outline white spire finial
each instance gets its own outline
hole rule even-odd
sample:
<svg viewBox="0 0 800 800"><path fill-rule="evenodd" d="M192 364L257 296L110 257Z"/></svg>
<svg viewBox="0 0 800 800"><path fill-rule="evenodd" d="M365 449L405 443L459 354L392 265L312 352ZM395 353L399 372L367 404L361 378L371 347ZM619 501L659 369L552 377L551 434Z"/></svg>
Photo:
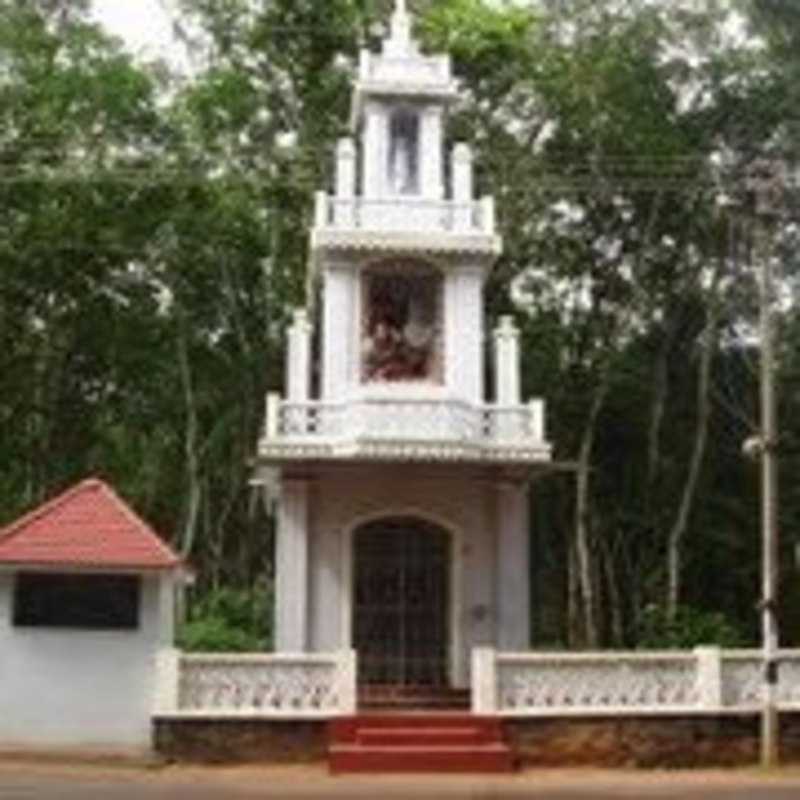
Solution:
<svg viewBox="0 0 800 800"><path fill-rule="evenodd" d="M414 50L412 43L411 34L411 21L407 6L406 0L395 0L395 6L391 21L391 34L386 44L389 52L399 55L405 55Z"/></svg>

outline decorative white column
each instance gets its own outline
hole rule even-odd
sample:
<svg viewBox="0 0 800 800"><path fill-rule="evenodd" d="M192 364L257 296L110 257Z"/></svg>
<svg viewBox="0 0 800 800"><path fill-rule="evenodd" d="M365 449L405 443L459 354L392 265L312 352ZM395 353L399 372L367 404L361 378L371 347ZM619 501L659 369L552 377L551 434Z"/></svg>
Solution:
<svg viewBox="0 0 800 800"><path fill-rule="evenodd" d="M271 392L266 395L265 408L264 438L269 439L277 438L280 430L280 414L281 398L278 393Z"/></svg>
<svg viewBox="0 0 800 800"><path fill-rule="evenodd" d="M363 47L359 52L359 68L358 72L359 80L364 81L369 80L372 60L372 55L371 51Z"/></svg>
<svg viewBox="0 0 800 800"><path fill-rule="evenodd" d="M496 215L495 202L493 196L483 196L480 201L481 228L482 232L488 235L492 235L495 233L496 221Z"/></svg>
<svg viewBox="0 0 800 800"><path fill-rule="evenodd" d="M497 709L497 684L496 653L494 649L478 647L472 650L471 669L471 679L472 713L477 714L494 714Z"/></svg>
<svg viewBox="0 0 800 800"><path fill-rule="evenodd" d="M517 406L521 403L520 384L519 332L510 316L502 316L494 334L495 358L495 398L498 406Z"/></svg>
<svg viewBox="0 0 800 800"><path fill-rule="evenodd" d="M483 272L480 267L465 267L448 273L446 280L446 313L445 350L448 387L455 396L469 403L479 404L484 402L483 381L483 313L482 302Z"/></svg>
<svg viewBox="0 0 800 800"><path fill-rule="evenodd" d="M545 418L546 412L545 401L542 399L533 399L528 402L528 415L529 423L526 435L537 442L546 442L545 427Z"/></svg>
<svg viewBox="0 0 800 800"><path fill-rule="evenodd" d="M431 106L426 108L421 116L421 142L420 153L422 176L422 196L432 200L441 200L444 195L442 155L442 118L443 114L441 106Z"/></svg>
<svg viewBox="0 0 800 800"><path fill-rule="evenodd" d="M473 162L472 151L468 145L460 143L453 148L452 164L453 200L456 205L454 227L455 231L466 231L472 228L473 178Z"/></svg>
<svg viewBox="0 0 800 800"><path fill-rule="evenodd" d="M354 323L352 297L356 278L351 270L344 265L328 264L324 274L324 318L323 341L324 354L323 359L323 399L332 402L341 401L347 392L349 375L351 354L357 342L352 342Z"/></svg>
<svg viewBox="0 0 800 800"><path fill-rule="evenodd" d="M697 662L697 684L698 702L703 708L719 710L723 704L722 669L722 653L720 648L716 646L701 646L695 648L694 652Z"/></svg>
<svg viewBox="0 0 800 800"><path fill-rule="evenodd" d="M158 625L157 638L160 646L170 648L174 646L175 638L176 605L178 585L185 583L184 575L176 570L163 572L157 579L158 605Z"/></svg>
<svg viewBox="0 0 800 800"><path fill-rule="evenodd" d="M339 652L339 713L344 714L355 714L357 710L357 654L355 650L349 649Z"/></svg>
<svg viewBox="0 0 800 800"><path fill-rule="evenodd" d="M349 228L353 227L355 215L354 201L356 189L356 149L352 138L343 138L338 141L337 150L336 173L336 196L334 208L334 224L338 227L344 227Z"/></svg>
<svg viewBox="0 0 800 800"><path fill-rule="evenodd" d="M155 658L153 709L154 714L174 714L179 708L180 661L181 657L180 651L172 647L167 647L159 650Z"/></svg>
<svg viewBox="0 0 800 800"><path fill-rule="evenodd" d="M292 402L307 402L310 397L311 343L312 327L309 320L307 311L301 307L294 311L292 324L288 333L288 348L286 370L287 399Z"/></svg>
<svg viewBox="0 0 800 800"><path fill-rule="evenodd" d="M329 201L327 193L323 191L318 191L315 194L314 221L315 228L320 229L328 228L329 223Z"/></svg>
<svg viewBox="0 0 800 800"><path fill-rule="evenodd" d="M526 485L507 482L498 484L496 529L497 545L496 603L497 613L497 649L501 651L526 651L529 647L530 627L528 492Z"/></svg>
<svg viewBox="0 0 800 800"><path fill-rule="evenodd" d="M275 652L301 653L306 651L308 646L308 594L309 590L308 565L309 484L306 480L288 479L283 481L278 509L276 542Z"/></svg>
<svg viewBox="0 0 800 800"><path fill-rule="evenodd" d="M387 111L382 105L376 102L368 102L365 107L363 139L363 193L366 198L377 198L384 195L386 186L387 156L386 144L388 137Z"/></svg>

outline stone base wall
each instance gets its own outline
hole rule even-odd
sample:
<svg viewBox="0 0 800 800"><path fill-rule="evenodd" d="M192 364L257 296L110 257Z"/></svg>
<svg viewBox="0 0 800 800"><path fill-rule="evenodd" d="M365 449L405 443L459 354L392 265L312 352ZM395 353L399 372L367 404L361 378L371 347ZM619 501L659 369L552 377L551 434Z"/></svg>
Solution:
<svg viewBox="0 0 800 800"><path fill-rule="evenodd" d="M583 718L531 719L507 720L505 724L507 737L522 767L567 766L666 768L681 768L727 766L741 766L758 763L760 719L756 714L717 715L704 716ZM782 714L781 719L781 758L784 763L800 763L800 714Z"/></svg>
<svg viewBox="0 0 800 800"><path fill-rule="evenodd" d="M504 724L507 739L520 766L529 768L574 766L644 768L684 768L752 765L758 762L760 720L757 714L743 714L675 716L505 719ZM154 748L165 760L186 763L223 764L261 763L279 764L321 762L327 758L328 723L324 721L240 720L182 720L163 718L154 721ZM800 712L781 714L781 762L800 764Z"/></svg>
<svg viewBox="0 0 800 800"><path fill-rule="evenodd" d="M327 721L205 720L182 720L162 718L154 720L153 736L155 749L160 756L169 761L185 763L218 764L266 763L273 764L315 762L327 758Z"/></svg>

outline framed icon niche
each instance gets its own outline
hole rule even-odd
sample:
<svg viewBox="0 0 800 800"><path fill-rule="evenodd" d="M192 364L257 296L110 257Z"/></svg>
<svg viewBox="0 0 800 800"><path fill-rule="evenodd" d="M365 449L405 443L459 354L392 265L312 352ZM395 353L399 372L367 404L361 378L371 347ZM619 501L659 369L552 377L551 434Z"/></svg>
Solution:
<svg viewBox="0 0 800 800"><path fill-rule="evenodd" d="M416 262L399 261L383 263L365 270L362 278L361 361L361 378L363 383L422 382L442 385L444 376L443 351L443 282L441 274L434 267Z"/></svg>

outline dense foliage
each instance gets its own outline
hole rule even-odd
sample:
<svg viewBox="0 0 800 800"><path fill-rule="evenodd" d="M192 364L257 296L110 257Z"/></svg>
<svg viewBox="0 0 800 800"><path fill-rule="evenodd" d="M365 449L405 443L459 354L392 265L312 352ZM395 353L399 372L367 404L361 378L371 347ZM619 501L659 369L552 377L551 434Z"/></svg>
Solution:
<svg viewBox="0 0 800 800"><path fill-rule="evenodd" d="M766 155L797 163L800 17L786 4L764 0L651 3L644 0L514 3L467 0L418 0L418 29L428 47L452 52L465 95L452 120L452 136L476 145L480 188L496 195L506 248L487 286L487 314L513 313L524 333L524 391L548 399L549 433L568 469L536 482L532 533L533 639L537 645L616 646L696 640L752 641L757 636L760 553L757 467L741 457L741 441L758 430L754 278L764 254L745 179L752 160ZM90 473L107 477L197 568L200 580L184 640L194 646L249 647L269 639L261 625L272 568L271 522L262 497L247 482L267 389L281 388L284 326L293 306L314 298L306 270L312 191L329 184L333 143L347 128L350 80L359 46L373 45L390 3L377 0L240 0L185 2L175 21L194 57L195 72L177 77L163 64L141 64L89 20L85 3L0 1L0 522ZM785 642L800 640L800 596L792 527L800 502L792 477L797 465L800 329L795 300L798 237L796 185L789 184L764 239L783 267L781 401L783 567L782 616Z"/></svg>
<svg viewBox="0 0 800 800"><path fill-rule="evenodd" d="M191 606L186 619L179 627L177 639L180 647L188 651L211 652L256 652L272 649L272 609L271 594L262 582L254 586L245 588L223 588L205 591Z"/></svg>

